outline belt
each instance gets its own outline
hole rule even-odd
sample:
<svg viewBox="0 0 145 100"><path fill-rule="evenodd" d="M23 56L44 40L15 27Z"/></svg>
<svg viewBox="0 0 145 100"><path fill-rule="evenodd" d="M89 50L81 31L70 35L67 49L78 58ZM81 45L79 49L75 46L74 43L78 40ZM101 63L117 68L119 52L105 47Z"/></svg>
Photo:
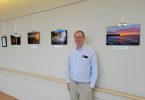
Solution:
<svg viewBox="0 0 145 100"><path fill-rule="evenodd" d="M83 83L85 82L80 82L74 81L74 83L78 85L79 84Z"/></svg>
<svg viewBox="0 0 145 100"><path fill-rule="evenodd" d="M88 82L78 82L74 80L71 78L71 81L78 85L79 84L90 83Z"/></svg>

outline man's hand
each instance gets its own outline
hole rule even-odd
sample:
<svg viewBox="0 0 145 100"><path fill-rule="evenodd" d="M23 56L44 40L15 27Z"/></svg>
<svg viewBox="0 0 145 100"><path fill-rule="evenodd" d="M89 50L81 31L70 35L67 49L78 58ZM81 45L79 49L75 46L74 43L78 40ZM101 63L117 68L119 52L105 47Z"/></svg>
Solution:
<svg viewBox="0 0 145 100"><path fill-rule="evenodd" d="M70 84L68 82L67 85L68 91L70 91Z"/></svg>
<svg viewBox="0 0 145 100"><path fill-rule="evenodd" d="M94 91L95 91L95 88L90 88Z"/></svg>

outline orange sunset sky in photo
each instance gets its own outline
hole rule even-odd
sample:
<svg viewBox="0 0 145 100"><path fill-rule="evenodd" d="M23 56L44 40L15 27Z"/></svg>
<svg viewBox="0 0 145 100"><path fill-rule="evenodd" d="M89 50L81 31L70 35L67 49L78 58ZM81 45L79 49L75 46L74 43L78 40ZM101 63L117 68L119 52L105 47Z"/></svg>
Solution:
<svg viewBox="0 0 145 100"><path fill-rule="evenodd" d="M133 35L139 35L140 33L140 24L131 24L133 25L121 26L109 26L107 29L107 34L119 34L120 36Z"/></svg>

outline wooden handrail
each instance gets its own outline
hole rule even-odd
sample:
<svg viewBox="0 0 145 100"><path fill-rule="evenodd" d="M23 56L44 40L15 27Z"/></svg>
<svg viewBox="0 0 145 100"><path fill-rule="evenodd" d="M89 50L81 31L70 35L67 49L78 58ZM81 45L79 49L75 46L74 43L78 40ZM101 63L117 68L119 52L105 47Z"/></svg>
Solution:
<svg viewBox="0 0 145 100"><path fill-rule="evenodd" d="M19 100L16 98L12 97L12 96L5 93L1 91L0 92L0 100Z"/></svg>
<svg viewBox="0 0 145 100"><path fill-rule="evenodd" d="M25 76L37 78L41 79L48 80L60 83L65 84L66 84L66 81L61 79L56 78L44 75L41 75L33 73L28 72L20 71L13 69L8 68L0 67L0 71L3 71L12 73L20 75L24 75ZM143 97L136 96L129 94L121 92L119 92L111 90L99 88L95 88L96 91L99 91L111 94L124 97L129 98L135 100L145 100L145 98Z"/></svg>

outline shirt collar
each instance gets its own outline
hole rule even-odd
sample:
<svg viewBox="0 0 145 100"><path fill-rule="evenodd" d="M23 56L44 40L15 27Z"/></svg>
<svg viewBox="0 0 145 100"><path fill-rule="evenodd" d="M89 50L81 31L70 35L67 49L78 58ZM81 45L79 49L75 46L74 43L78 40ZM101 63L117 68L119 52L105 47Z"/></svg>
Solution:
<svg viewBox="0 0 145 100"><path fill-rule="evenodd" d="M86 45L83 45L79 48L76 47L75 49L78 50L83 50L85 46Z"/></svg>

